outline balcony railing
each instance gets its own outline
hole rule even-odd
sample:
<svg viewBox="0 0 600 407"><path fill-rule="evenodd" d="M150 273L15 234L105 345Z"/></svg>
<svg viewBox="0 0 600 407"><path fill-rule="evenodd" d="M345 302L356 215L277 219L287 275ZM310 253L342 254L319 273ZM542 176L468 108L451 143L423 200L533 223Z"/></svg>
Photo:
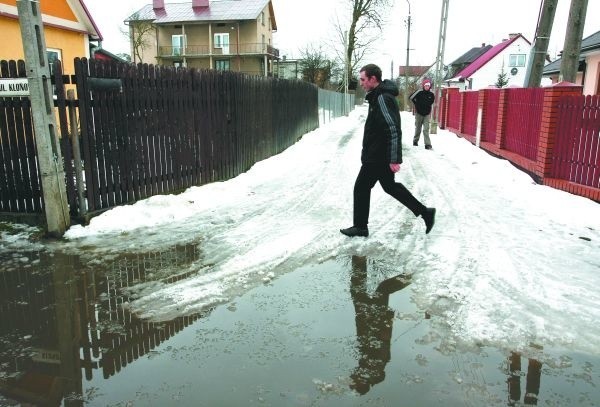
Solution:
<svg viewBox="0 0 600 407"><path fill-rule="evenodd" d="M188 45L184 47L178 46L159 46L159 57L167 58L172 57L203 57L212 55L215 56L221 56L228 55L232 56L243 55L265 55L276 58L279 58L279 50L269 45L260 43L244 43L242 44L233 44L227 47L213 48L208 45Z"/></svg>

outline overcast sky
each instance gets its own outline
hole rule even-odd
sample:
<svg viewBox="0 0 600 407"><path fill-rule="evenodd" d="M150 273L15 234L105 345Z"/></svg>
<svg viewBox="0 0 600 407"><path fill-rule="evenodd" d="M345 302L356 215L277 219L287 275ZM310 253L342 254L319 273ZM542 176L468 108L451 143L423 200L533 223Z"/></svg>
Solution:
<svg viewBox="0 0 600 407"><path fill-rule="evenodd" d="M496 44L506 38L509 33L522 33L529 41L533 41L541 0L508 0L496 1L450 0L449 5L449 16L447 26L447 38L444 62L449 63L470 49L483 43ZM410 65L426 65L434 63L437 49L442 0L395 0L394 5L387 14L388 19L380 40L373 44L374 54L370 59L381 65L385 76L389 76L393 64L394 72L398 71L398 66L406 63L408 5L410 1L411 16ZM348 13L344 5L351 0L272 0L278 29L274 36L274 46L280 49L282 55L293 57L299 56L298 50L309 44L317 45L330 43L329 39L335 37L335 31L332 27L337 19L346 22ZM103 0L84 0L104 37L104 47L114 53L129 52L128 43L118 29L124 27L123 20L146 4L150 4L152 0L122 0L113 4ZM549 48L550 56L555 57L563 48L570 4L570 0L559 0ZM589 0L584 36L588 36L600 30L600 0Z"/></svg>

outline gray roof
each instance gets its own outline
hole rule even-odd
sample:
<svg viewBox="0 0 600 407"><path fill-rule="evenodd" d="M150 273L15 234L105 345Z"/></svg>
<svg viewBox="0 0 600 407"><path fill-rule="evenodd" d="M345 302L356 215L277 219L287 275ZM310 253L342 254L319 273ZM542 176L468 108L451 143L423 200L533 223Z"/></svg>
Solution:
<svg viewBox="0 0 600 407"><path fill-rule="evenodd" d="M581 47L581 51L589 51L595 49L600 49L600 31L598 31L582 40Z"/></svg>
<svg viewBox="0 0 600 407"><path fill-rule="evenodd" d="M449 65L469 64L475 61L478 57L482 55L490 49L492 48L492 45L486 45L479 47L475 47L468 51L460 57L458 58Z"/></svg>
<svg viewBox="0 0 600 407"><path fill-rule="evenodd" d="M599 31L583 39L581 45L581 53L594 50L596 49L600 49L600 31ZM561 62L561 58L557 58L556 60L544 66L543 71L543 75L548 75L560 72ZM585 61L585 56L580 56L579 62Z"/></svg>
<svg viewBox="0 0 600 407"><path fill-rule="evenodd" d="M260 14L263 10L270 2L270 0L210 0L210 7L204 7L192 8L192 2L182 3L165 3L164 9L157 10L153 9L153 5L149 4L131 15L124 21L150 20L157 24L177 23L181 22L204 21L225 21L248 20L257 19Z"/></svg>

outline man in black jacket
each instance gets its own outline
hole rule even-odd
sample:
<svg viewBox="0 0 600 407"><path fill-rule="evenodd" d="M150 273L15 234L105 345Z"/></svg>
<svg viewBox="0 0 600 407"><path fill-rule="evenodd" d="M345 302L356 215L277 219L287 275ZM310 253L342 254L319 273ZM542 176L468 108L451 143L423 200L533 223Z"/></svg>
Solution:
<svg viewBox="0 0 600 407"><path fill-rule="evenodd" d="M414 105L416 110L415 117L415 132L413 140L413 146L418 146L421 130L422 128L425 144L425 149L432 149L431 139L430 141L429 133L430 115L435 98L434 94L430 90L431 86L431 82L429 79L425 79L422 84L422 89L415 91L410 97L410 99Z"/></svg>
<svg viewBox="0 0 600 407"><path fill-rule="evenodd" d="M367 93L366 98L369 104L369 112L365 123L361 156L362 165L354 185L354 223L352 227L339 230L343 234L351 237L358 236L368 237L368 224L371 190L378 180L384 191L406 206L416 216L422 216L426 227L426 233L430 232L434 224L436 208L428 208L416 199L403 184L395 182L394 174L399 171L402 160L401 130L399 109L397 101L398 89L391 80L381 81L382 71L377 65L369 64L360 69L360 84Z"/></svg>

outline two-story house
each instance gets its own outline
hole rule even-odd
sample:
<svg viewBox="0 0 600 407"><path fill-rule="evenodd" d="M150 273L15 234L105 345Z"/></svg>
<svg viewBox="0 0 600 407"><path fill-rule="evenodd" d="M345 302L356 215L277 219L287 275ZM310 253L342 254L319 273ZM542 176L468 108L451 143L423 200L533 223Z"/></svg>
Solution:
<svg viewBox="0 0 600 407"><path fill-rule="evenodd" d="M457 87L464 90L469 89L476 90L492 86L497 82L499 75L505 74L507 82L507 86L523 86L524 81L526 74L527 62L531 49L531 43L519 33L514 34L510 34L509 38L494 46L489 48L486 45L478 50L487 50L481 54L470 63L449 78L443 80L448 87Z"/></svg>
<svg viewBox="0 0 600 407"><path fill-rule="evenodd" d="M42 15L48 58L50 62L56 59L63 61L64 72L68 74L74 74L73 61L75 57L90 57L90 50L94 45L90 43L101 41L102 37L95 23L82 0L52 0L39 2ZM20 29L16 0L0 0L0 32L2 36L2 41L0 45L0 60L16 60L24 58L23 44Z"/></svg>
<svg viewBox="0 0 600 407"><path fill-rule="evenodd" d="M222 70L229 70L263 76L273 76L274 66L273 61L278 58L278 50L272 46L272 34L277 28L273 7L271 0L195 0L185 3L166 3L162 0L153 0L152 4L147 5L132 15L125 21L129 26L132 51L132 62Z"/></svg>

